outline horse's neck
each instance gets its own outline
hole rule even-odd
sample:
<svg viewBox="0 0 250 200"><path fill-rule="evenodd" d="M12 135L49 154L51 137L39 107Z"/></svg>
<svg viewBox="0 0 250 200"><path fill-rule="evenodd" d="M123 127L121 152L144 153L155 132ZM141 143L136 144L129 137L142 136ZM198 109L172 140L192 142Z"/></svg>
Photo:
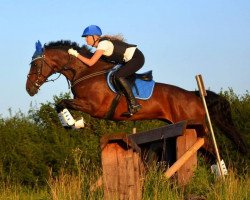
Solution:
<svg viewBox="0 0 250 200"><path fill-rule="evenodd" d="M83 76L83 75L88 69L88 67L78 59L74 57L71 57L67 65L60 67L62 68L57 71L62 74L71 82L73 82Z"/></svg>
<svg viewBox="0 0 250 200"><path fill-rule="evenodd" d="M76 71L75 79L72 81L76 81L75 80L86 76L90 76L91 78L91 75L100 74L104 73L110 70L114 65L115 64L105 62L103 61L98 61L96 64L90 67L82 63L81 64L80 66L74 66L74 67Z"/></svg>
<svg viewBox="0 0 250 200"><path fill-rule="evenodd" d="M85 76L89 76L89 75L101 72L107 71L113 67L114 65L113 63L109 63L101 60L97 61L97 63L90 67L85 64L78 59L79 58L71 57L67 64L64 65L60 63L64 60L66 60L65 53L57 62L58 66L63 66L59 70L58 72L62 74L72 83L81 78ZM65 59L61 59L64 58L65 58Z"/></svg>
<svg viewBox="0 0 250 200"><path fill-rule="evenodd" d="M81 75L83 74L85 69L86 69L86 66L83 65L71 64L70 65L66 67L66 69L62 71L62 73L69 81L73 82L83 76Z"/></svg>

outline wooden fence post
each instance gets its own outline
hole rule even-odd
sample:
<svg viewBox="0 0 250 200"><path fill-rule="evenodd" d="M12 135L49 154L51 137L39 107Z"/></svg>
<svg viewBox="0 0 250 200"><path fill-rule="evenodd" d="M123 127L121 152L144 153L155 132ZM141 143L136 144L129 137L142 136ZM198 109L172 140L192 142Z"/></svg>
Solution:
<svg viewBox="0 0 250 200"><path fill-rule="evenodd" d="M136 151L134 147L130 143L129 139L122 138L114 140L109 140L104 146L103 144L102 153L103 180L104 192L104 199L110 200L115 199L119 199L140 200L142 197L142 189L144 174L144 166L141 159L140 152Z"/></svg>

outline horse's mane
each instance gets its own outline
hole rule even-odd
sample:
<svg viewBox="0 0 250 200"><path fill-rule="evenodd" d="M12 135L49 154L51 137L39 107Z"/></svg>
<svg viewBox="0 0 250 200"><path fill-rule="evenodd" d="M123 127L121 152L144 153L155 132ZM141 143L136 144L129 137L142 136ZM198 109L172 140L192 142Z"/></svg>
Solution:
<svg viewBox="0 0 250 200"><path fill-rule="evenodd" d="M61 40L57 41L52 41L47 44L44 45L44 48L47 49L60 49L68 51L67 50L71 48L72 48L83 54L87 56L91 56L92 54L89 47L86 45L84 45L80 47L78 43L70 41L71 40Z"/></svg>
<svg viewBox="0 0 250 200"><path fill-rule="evenodd" d="M87 45L79 46L79 44L75 42L73 42L69 40L61 40L57 41L52 41L47 44L44 44L44 49L59 49L64 51L68 51L68 49L73 48L75 50L76 50L82 55L86 57L91 58L91 56L94 54L91 51L91 47L90 49ZM104 57L101 57L100 60L104 62L108 62L107 61ZM114 64L113 62L112 65L105 66L109 68L113 66ZM103 66L100 67L103 69Z"/></svg>

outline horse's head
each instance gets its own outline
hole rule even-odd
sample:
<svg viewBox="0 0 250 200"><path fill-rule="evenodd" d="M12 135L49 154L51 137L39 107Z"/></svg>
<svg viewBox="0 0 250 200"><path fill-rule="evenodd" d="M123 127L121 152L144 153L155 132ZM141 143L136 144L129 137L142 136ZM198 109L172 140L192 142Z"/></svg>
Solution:
<svg viewBox="0 0 250 200"><path fill-rule="evenodd" d="M75 81L82 77L93 73L99 71L112 68L113 64L105 64L105 61L98 61L94 67L90 68L78 59L68 54L68 49L73 48L86 57L90 57L93 55L90 50L85 46L79 47L77 43L74 42L61 40L56 42L51 42L47 45L42 46L39 40L36 44L36 50L32 58L30 70L27 78L26 87L27 92L32 96L36 94L43 83L48 82L48 77L55 73L60 73L64 75L71 83L75 83Z"/></svg>
<svg viewBox="0 0 250 200"><path fill-rule="evenodd" d="M29 73L27 77L26 86L26 90L29 94L31 96L35 95L42 84L46 81L48 72L47 71L44 66L45 66L45 62L44 57L45 59L44 50L39 40L37 43L36 41L36 49L32 57L32 60L30 64L31 65Z"/></svg>
<svg viewBox="0 0 250 200"><path fill-rule="evenodd" d="M83 64L78 61L74 57L69 55L67 51L70 48L75 48L75 49L79 48L76 43L72 43L69 41L64 41L52 42L47 45L42 46L39 40L36 44L36 50L32 58L30 70L27 77L26 85L26 89L30 96L32 96L36 94L43 83L48 82L48 77L55 73L60 73L65 75L67 79L71 80L75 78L79 70L78 69L84 70Z"/></svg>

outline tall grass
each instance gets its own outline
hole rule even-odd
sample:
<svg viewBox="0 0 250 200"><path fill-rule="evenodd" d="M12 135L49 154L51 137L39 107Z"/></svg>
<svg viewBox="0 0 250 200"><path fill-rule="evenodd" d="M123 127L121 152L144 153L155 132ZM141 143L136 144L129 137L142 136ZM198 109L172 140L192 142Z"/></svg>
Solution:
<svg viewBox="0 0 250 200"><path fill-rule="evenodd" d="M92 192L91 187L95 183L99 176L100 176L98 171L90 171L86 165L82 165L81 163L82 157L83 156L82 151L78 148L73 150L73 154L74 160L77 168L76 172L72 173L66 172L62 169L61 172L58 176L54 177L52 171L50 173L49 180L48 178L49 195L52 200L79 200L86 199L90 200L99 199L103 199L103 192L102 188L98 188Z"/></svg>
<svg viewBox="0 0 250 200"><path fill-rule="evenodd" d="M167 180L161 170L156 166L151 167L145 177L143 192L143 200L193 200L197 199L202 200L248 200L250 196L250 180L248 174L239 177L236 172L232 170L229 170L229 174L226 176L224 181L210 173L210 170L204 165L200 165L195 172L194 176L187 186L184 187L178 186L174 178ZM98 200L104 198L103 189L102 187L98 188L94 191L90 191L91 184L92 186L100 173L88 173L83 168L79 168L80 170L75 174L66 173L65 171L61 171L60 175L56 177L50 176L47 182L47 186L42 188L32 188L22 187L21 184L12 185L6 184L2 184L0 190L0 200L86 200Z"/></svg>
<svg viewBox="0 0 250 200"><path fill-rule="evenodd" d="M153 164L146 175L144 184L143 193L143 200L159 199L170 200L179 200L184 199L184 195L182 189L183 188L178 187L176 181L172 180L171 179L167 180L163 173L163 172L160 167L154 164Z"/></svg>
<svg viewBox="0 0 250 200"><path fill-rule="evenodd" d="M250 180L248 175L247 174L238 176L236 172L231 169L230 168L228 175L225 176L225 180L221 179L220 177L216 177L212 174L211 174L209 169L206 169L204 165L203 167L199 167L196 171L195 175L191 181L187 186L184 193L186 197L191 196L197 196L205 198L203 199L214 200L245 200L249 199L250 195L250 187L248 187L250 184Z"/></svg>
<svg viewBox="0 0 250 200"><path fill-rule="evenodd" d="M49 195L48 196L48 191L45 189L38 188L34 189L22 186L21 184L13 184L13 183L10 185L5 183L1 185L0 192L0 200L49 200L51 199Z"/></svg>

